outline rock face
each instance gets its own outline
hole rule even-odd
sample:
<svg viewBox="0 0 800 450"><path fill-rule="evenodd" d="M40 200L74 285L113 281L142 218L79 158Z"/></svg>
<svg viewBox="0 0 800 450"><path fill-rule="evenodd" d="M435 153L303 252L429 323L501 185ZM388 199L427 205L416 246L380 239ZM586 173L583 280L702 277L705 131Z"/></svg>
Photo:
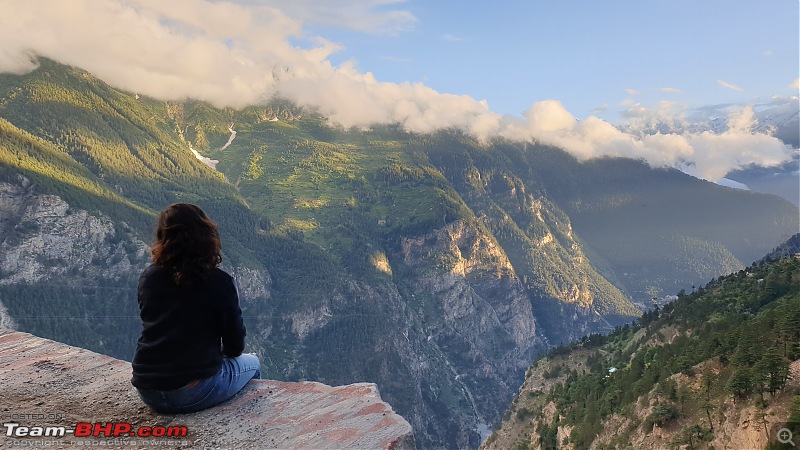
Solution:
<svg viewBox="0 0 800 450"><path fill-rule="evenodd" d="M534 353L546 346L537 330L537 324L531 305L505 253L491 238L475 226L457 221L415 239L405 239L402 243L404 262L408 267L421 268L439 265L439 269L420 274L415 285L417 292L428 292L439 305L438 327L429 330L428 340L434 342L448 357L455 376L464 375L493 380L493 386L508 390L504 397L509 398L513 395L514 385ZM473 395L482 396L478 391Z"/></svg>
<svg viewBox="0 0 800 450"><path fill-rule="evenodd" d="M127 275L138 270L147 262L148 246L123 227L117 226L107 217L92 215L86 211L73 208L58 196L34 193L30 181L19 174L15 183L0 183L0 284L33 283L50 280L54 277L83 275L86 279L111 278ZM85 273L70 273L78 268Z"/></svg>
<svg viewBox="0 0 800 450"><path fill-rule="evenodd" d="M186 427L186 436L146 437L132 436L127 432L115 437L106 435L83 437L73 435L40 437L15 435L7 436L9 425L4 425L0 445L57 448L102 445L106 448L237 448L241 449L304 448L415 449L411 425L382 401L374 384L363 383L334 387L312 382L295 383L266 380L253 381L231 400L208 410L186 415L157 415L141 402L130 383L131 367L126 362L24 333L6 330L0 332L0 377L3 424L14 423L33 431L33 427L57 427L74 428L79 423L129 423L133 431L146 427Z"/></svg>
<svg viewBox="0 0 800 450"><path fill-rule="evenodd" d="M480 431L502 414L503 406L512 396L528 361L544 347L530 303L504 252L482 228L465 221L456 221L423 235L403 239L395 263L402 272L414 274L412 306L418 297L426 296L423 302L437 306L424 315L426 322L418 331L422 333L417 354L424 355L434 354L444 356L447 382L465 406L458 418L464 430L470 430L471 434L449 435L447 441L450 445L467 448L478 444ZM423 369L419 371L422 398L430 398L435 410L409 419L413 421L432 416L439 417L436 406L444 394L426 389L427 381L434 379L424 367L436 367L437 362L431 358L422 358L418 363ZM416 429L432 429L430 425L414 423Z"/></svg>
<svg viewBox="0 0 800 450"><path fill-rule="evenodd" d="M273 280L267 270L242 267L230 269L230 272L235 281L240 298L244 302L250 302L260 299L265 301L269 299L271 294L269 290Z"/></svg>
<svg viewBox="0 0 800 450"><path fill-rule="evenodd" d="M505 253L495 242L477 228L459 220L425 235L412 239L404 239L402 244L404 263L412 267L423 267L435 264L432 260L440 259L447 270L431 271L418 278L417 286L419 291L428 292L441 299L442 318L447 327L463 328L467 335L485 332L491 328L499 328L524 354L532 347L542 344L536 332L536 322L530 303Z"/></svg>

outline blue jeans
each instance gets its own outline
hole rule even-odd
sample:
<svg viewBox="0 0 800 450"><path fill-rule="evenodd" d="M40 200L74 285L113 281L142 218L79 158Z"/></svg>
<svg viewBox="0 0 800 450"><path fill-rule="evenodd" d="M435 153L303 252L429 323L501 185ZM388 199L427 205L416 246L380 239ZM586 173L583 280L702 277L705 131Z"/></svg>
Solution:
<svg viewBox="0 0 800 450"><path fill-rule="evenodd" d="M141 398L146 404L159 413L174 414L195 412L209 408L225 401L232 397L241 390L248 381L260 378L260 362L257 356L253 354L243 354L235 358L223 358L221 369L216 375L200 381L194 385L167 391L151 390L138 390Z"/></svg>

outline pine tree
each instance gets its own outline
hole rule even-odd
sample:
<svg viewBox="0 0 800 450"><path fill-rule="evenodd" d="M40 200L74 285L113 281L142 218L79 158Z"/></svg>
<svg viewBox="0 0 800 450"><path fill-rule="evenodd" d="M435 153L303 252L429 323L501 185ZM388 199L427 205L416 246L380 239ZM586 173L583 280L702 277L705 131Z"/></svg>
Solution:
<svg viewBox="0 0 800 450"><path fill-rule="evenodd" d="M747 367L739 367L735 369L726 386L726 390L736 398L743 398L752 392L752 379L750 371Z"/></svg>
<svg viewBox="0 0 800 450"><path fill-rule="evenodd" d="M780 351L777 348L773 347L767 350L754 368L757 380L773 397L777 391L783 388L788 378L789 372L789 363L781 355Z"/></svg>

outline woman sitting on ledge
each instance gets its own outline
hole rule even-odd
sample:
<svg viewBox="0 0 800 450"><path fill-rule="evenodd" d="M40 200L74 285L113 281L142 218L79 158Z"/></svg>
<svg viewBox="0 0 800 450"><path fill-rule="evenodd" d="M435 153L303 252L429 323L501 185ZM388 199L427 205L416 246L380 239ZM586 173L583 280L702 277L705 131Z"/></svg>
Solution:
<svg viewBox="0 0 800 450"><path fill-rule="evenodd" d="M156 231L156 241L152 248L152 264L144 270L139 280L138 300L143 328L132 363L133 374L132 383L145 403L159 413L189 413L212 407L232 397L251 379L260 379L260 361L254 354L243 354L245 331L233 278L218 267L221 261L221 245L217 227L199 207L189 204L173 204L160 213Z"/></svg>

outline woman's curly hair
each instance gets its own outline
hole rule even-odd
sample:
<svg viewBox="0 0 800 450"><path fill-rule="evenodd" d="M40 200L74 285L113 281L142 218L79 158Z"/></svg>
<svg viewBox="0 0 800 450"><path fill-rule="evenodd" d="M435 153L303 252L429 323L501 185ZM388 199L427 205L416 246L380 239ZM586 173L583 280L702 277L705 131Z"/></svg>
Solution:
<svg viewBox="0 0 800 450"><path fill-rule="evenodd" d="M156 230L156 241L152 247L152 262L172 270L176 284L189 283L200 279L221 263L221 245L217 225L196 205L185 203L177 203L169 206L160 213Z"/></svg>

